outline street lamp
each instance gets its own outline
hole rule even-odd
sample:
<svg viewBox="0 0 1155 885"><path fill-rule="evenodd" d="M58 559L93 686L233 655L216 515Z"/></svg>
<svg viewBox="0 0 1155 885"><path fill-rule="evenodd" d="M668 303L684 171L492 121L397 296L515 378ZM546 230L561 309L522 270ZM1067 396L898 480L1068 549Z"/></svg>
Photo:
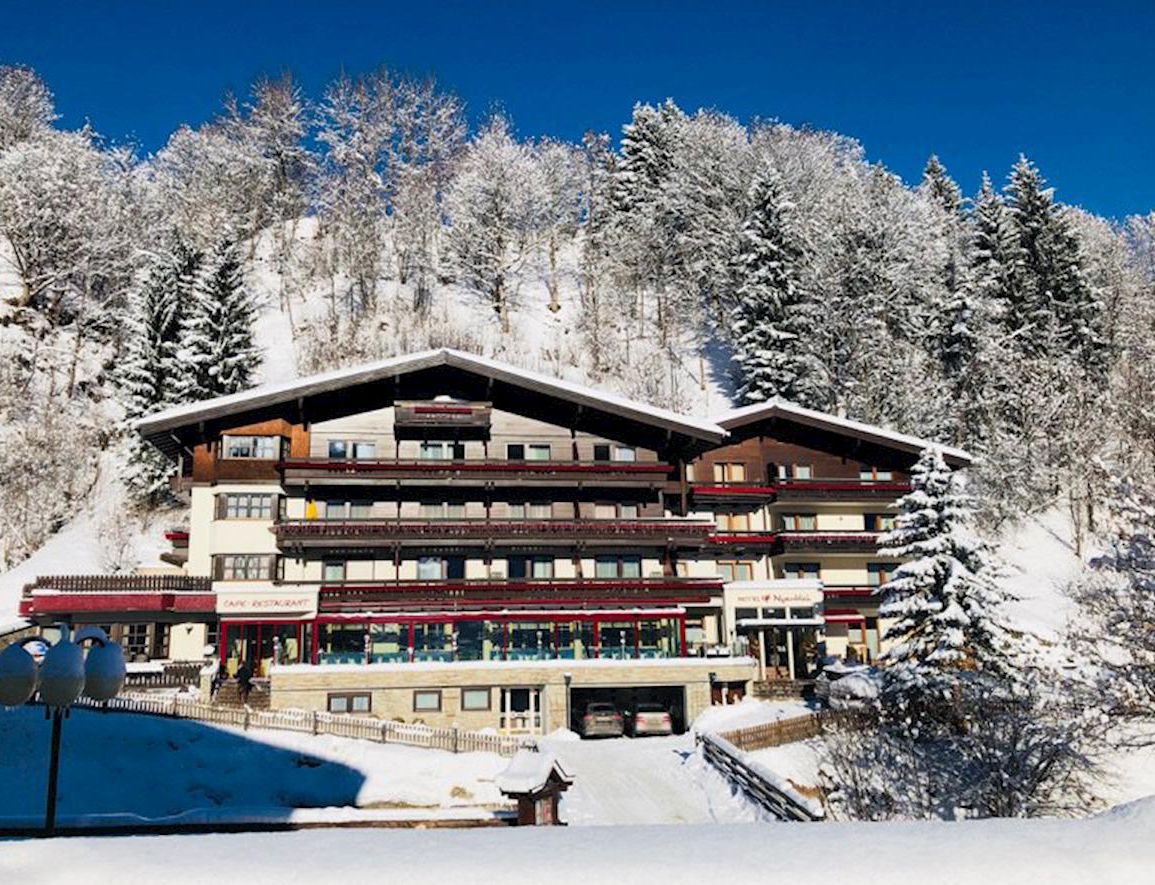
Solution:
<svg viewBox="0 0 1155 885"><path fill-rule="evenodd" d="M86 627L77 632L75 641L71 640L69 627L60 625L60 639L50 647L39 664L24 646L34 642L44 642L40 637L31 637L9 646L0 653L0 706L15 707L28 702L36 692L53 720L45 819L46 835L54 835L62 722L71 706L82 694L96 701L107 701L118 694L124 683L126 671L123 648L109 640L103 630L97 627ZM81 644L86 642L94 643L86 656Z"/></svg>

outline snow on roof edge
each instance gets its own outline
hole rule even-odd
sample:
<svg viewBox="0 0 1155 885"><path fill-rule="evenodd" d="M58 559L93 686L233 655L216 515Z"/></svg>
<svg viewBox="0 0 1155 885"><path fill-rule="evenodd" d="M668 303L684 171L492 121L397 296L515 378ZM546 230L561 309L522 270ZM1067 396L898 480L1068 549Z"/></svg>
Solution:
<svg viewBox="0 0 1155 885"><path fill-rule="evenodd" d="M182 419L195 420L198 416L214 414L234 406L265 405L281 401L288 395L307 395L339 381L357 383L400 372L408 368L417 369L446 365L467 369L482 369L506 381L527 381L556 392L615 407L619 410L677 425L699 436L704 434L719 441L725 438L726 431L711 421L682 414L583 385L517 367L507 363L449 348L424 351L334 370L288 381L264 385L237 393L208 400L178 405L143 417L133 423L134 429L143 434L162 432L177 426Z"/></svg>
<svg viewBox="0 0 1155 885"><path fill-rule="evenodd" d="M921 450L931 446L939 448L945 456L970 465L975 458L966 450L859 421L808 408L779 397L775 397L769 400L736 408L715 417L716 423L728 431L758 418L779 415L796 418L818 426L838 429L904 445Z"/></svg>

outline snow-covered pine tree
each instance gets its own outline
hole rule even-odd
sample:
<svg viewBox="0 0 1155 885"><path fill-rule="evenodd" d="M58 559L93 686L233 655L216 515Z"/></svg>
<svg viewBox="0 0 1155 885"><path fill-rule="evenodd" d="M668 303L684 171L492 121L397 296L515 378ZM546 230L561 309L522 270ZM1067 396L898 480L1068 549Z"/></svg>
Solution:
<svg viewBox="0 0 1155 885"><path fill-rule="evenodd" d="M964 203L961 190L957 184L949 175L937 155L932 154L927 161L920 187L925 192L949 214L957 217L962 215Z"/></svg>
<svg viewBox="0 0 1155 885"><path fill-rule="evenodd" d="M235 393L252 385L254 373L261 361L261 354L254 341L253 328L255 305L244 281L242 264L234 242L228 237L221 239L205 261L204 267L197 279L182 319L180 357L182 376L177 390L181 401L200 400Z"/></svg>
<svg viewBox="0 0 1155 885"><path fill-rule="evenodd" d="M822 399L822 364L809 348L817 321L814 306L801 287L801 267L806 255L804 240L793 219L793 204L784 192L780 175L770 167L757 174L750 193L751 211L742 231L736 273L739 282L731 317L738 395L744 403L760 402L779 396L806 406L820 406Z"/></svg>
<svg viewBox="0 0 1155 885"><path fill-rule="evenodd" d="M1106 358L1103 336L1103 304L1098 294L1090 284L1084 271L1079 240L1072 225L1054 199L1053 194L1036 166L1023 155L1011 171L1007 191L1007 202L1017 235L1019 248L1013 270L1016 279L1013 327L1021 332L1023 344L1035 353L1073 354L1082 367L1097 371L1104 367Z"/></svg>
<svg viewBox="0 0 1155 885"><path fill-rule="evenodd" d="M1112 716L1145 724L1155 720L1155 632L1150 625L1155 624L1155 497L1131 480L1114 476L1107 523L1110 531L1108 552L1094 560L1092 570L1074 583L1071 593L1080 604L1086 623L1076 638L1088 658L1097 663L1101 675L1103 704ZM1131 730L1132 739L1155 744L1149 728Z"/></svg>
<svg viewBox="0 0 1155 885"><path fill-rule="evenodd" d="M131 293L127 315L124 346L118 376L118 383L127 419L132 420L175 403L180 374L178 358L182 306L179 283L180 263L176 256L167 254L157 257L141 282ZM134 433L130 433L128 458L122 476L129 488L139 497L152 503L161 501L167 493L171 465L162 454Z"/></svg>
<svg viewBox="0 0 1155 885"><path fill-rule="evenodd" d="M1016 675L1014 640L997 620L1002 606L1010 597L1000 584L1000 568L992 552L972 530L973 505L963 489L961 477L947 465L939 448L924 449L911 473L911 491L896 503L899 509L894 528L880 537L879 555L902 560L892 579L881 587L880 619L889 620L883 639L892 644L881 657L884 712L913 731L929 728L956 699L956 687L964 672L987 677L1009 689Z"/></svg>

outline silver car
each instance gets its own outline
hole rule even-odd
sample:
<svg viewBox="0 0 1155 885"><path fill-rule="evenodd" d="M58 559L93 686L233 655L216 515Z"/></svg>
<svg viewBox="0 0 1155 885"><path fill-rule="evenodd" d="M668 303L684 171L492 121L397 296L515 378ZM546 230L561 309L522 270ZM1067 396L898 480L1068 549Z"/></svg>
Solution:
<svg viewBox="0 0 1155 885"><path fill-rule="evenodd" d="M655 703L639 703L634 708L630 717L630 734L635 737L646 735L668 735L673 733L672 718L670 713L663 705Z"/></svg>
<svg viewBox="0 0 1155 885"><path fill-rule="evenodd" d="M624 725L622 715L612 703L598 702L593 702L588 704L579 724L580 734L584 737L621 737L624 733Z"/></svg>

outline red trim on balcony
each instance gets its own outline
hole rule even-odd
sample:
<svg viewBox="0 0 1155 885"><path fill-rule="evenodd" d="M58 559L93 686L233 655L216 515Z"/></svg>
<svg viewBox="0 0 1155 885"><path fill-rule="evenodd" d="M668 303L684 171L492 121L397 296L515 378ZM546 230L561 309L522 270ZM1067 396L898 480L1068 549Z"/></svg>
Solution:
<svg viewBox="0 0 1155 885"><path fill-rule="evenodd" d="M554 472L669 474L673 468L664 462L641 463L627 462L474 461L427 459L429 460L399 461L350 460L340 461L316 460L287 460L279 463L281 469L306 469L345 472L444 471L513 472L547 473Z"/></svg>
<svg viewBox="0 0 1155 885"><path fill-rule="evenodd" d="M410 407L415 414L453 414L470 415L474 414L475 410L472 406L438 405L411 406Z"/></svg>
<svg viewBox="0 0 1155 885"><path fill-rule="evenodd" d="M382 538L399 540L416 538L463 539L564 537L585 540L627 537L654 538L689 538L706 541L714 523L676 519L662 520L506 520L452 520L398 521L385 518L372 518L363 520L290 520L274 525L271 529L278 539L325 538Z"/></svg>
<svg viewBox="0 0 1155 885"><path fill-rule="evenodd" d="M409 592L417 590L446 591L475 590L482 592L503 590L529 592L542 589L581 590L620 590L635 589L676 590L680 589L701 590L722 593L724 583L720 578L691 578L682 580L644 579L603 579L515 580L407 581L385 581L362 584L321 584L320 593L332 593L344 591L363 592Z"/></svg>
<svg viewBox="0 0 1155 885"><path fill-rule="evenodd" d="M175 612L209 614L215 614L216 595L212 593L71 593L41 592L21 601L21 613L26 615L57 614L80 612Z"/></svg>
<svg viewBox="0 0 1155 885"><path fill-rule="evenodd" d="M825 596L870 597L874 596L878 588L867 585L855 586L824 585L823 592Z"/></svg>
<svg viewBox="0 0 1155 885"><path fill-rule="evenodd" d="M171 542L183 541L187 543L189 539L189 532L185 531L166 531L164 534L165 539Z"/></svg>

